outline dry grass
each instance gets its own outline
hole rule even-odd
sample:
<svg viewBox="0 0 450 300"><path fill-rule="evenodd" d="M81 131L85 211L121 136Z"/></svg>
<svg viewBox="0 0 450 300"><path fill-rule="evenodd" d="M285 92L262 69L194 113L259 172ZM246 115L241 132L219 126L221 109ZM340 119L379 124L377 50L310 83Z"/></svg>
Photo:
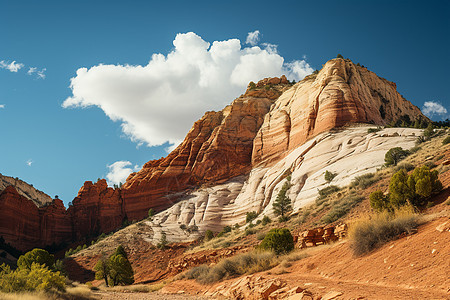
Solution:
<svg viewBox="0 0 450 300"><path fill-rule="evenodd" d="M91 299L93 298L93 294L91 289L86 285L77 285L79 286L71 287L67 287L66 292L67 294L71 296L75 299Z"/></svg>
<svg viewBox="0 0 450 300"><path fill-rule="evenodd" d="M5 300L59 300L63 299L70 300L83 300L96 299L93 294L89 287L85 285L80 285L73 287L67 287L67 288L65 293L56 293L34 292L12 293L0 293L0 299Z"/></svg>
<svg viewBox="0 0 450 300"><path fill-rule="evenodd" d="M292 262L299 260L308 256L305 251L293 252L289 254L281 256L277 256L271 252L252 251L247 253L224 259L220 261L215 265L210 266L202 265L194 268L181 275L180 278L194 279L203 284L208 284L236 276L247 274L251 274L271 269L276 266L281 265L282 269L289 268L292 264Z"/></svg>
<svg viewBox="0 0 450 300"><path fill-rule="evenodd" d="M411 208L405 207L393 213L385 212L373 215L367 218L364 218L356 222L350 227L349 234L351 242L351 246L356 256L364 255L390 241L395 239L402 233L410 234L419 224L419 215Z"/></svg>
<svg viewBox="0 0 450 300"><path fill-rule="evenodd" d="M166 285L162 281L161 283L153 284L148 285L140 284L125 286L105 287L100 288L103 290L114 292L126 292L143 293L147 293L154 292L159 290Z"/></svg>

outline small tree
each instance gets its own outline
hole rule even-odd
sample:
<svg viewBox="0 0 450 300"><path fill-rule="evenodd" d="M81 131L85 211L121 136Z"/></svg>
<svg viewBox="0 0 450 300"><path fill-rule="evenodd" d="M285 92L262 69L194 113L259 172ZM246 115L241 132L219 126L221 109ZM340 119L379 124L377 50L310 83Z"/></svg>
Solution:
<svg viewBox="0 0 450 300"><path fill-rule="evenodd" d="M109 260L110 266L109 281L110 285L115 286L120 284L125 285L129 285L134 283L134 273L131 265L128 259L124 256L120 254L113 254Z"/></svg>
<svg viewBox="0 0 450 300"><path fill-rule="evenodd" d="M434 133L434 127L432 123L433 122L429 122L427 127L424 131L424 136L428 138L432 137Z"/></svg>
<svg viewBox="0 0 450 300"><path fill-rule="evenodd" d="M294 241L293 237L288 229L284 228L279 229L275 228L269 231L264 238L259 247L260 249L265 250L273 251L278 255L290 252L294 249Z"/></svg>
<svg viewBox="0 0 450 300"><path fill-rule="evenodd" d="M408 150L404 150L400 147L394 147L396 148L391 148L385 155L385 162L386 166L392 165L396 166L398 162L408 155L409 155L409 151Z"/></svg>
<svg viewBox="0 0 450 300"><path fill-rule="evenodd" d="M94 267L95 275L95 279L100 280L104 280L107 287L109 286L108 283L108 279L110 272L110 264L109 260L104 257L101 257L98 261L96 265Z"/></svg>
<svg viewBox="0 0 450 300"><path fill-rule="evenodd" d="M270 223L271 223L271 219L267 216L264 216L262 220L262 225L264 226Z"/></svg>
<svg viewBox="0 0 450 300"><path fill-rule="evenodd" d="M280 216L280 220L282 221L286 220L287 216L286 215L288 212L292 210L291 201L286 195L287 191L290 187L290 182L286 181L283 185L277 196L277 197L273 204L274 213L278 216Z"/></svg>
<svg viewBox="0 0 450 300"><path fill-rule="evenodd" d="M166 233L164 232L162 232L160 241L157 245L158 248L162 250L165 249L168 243L166 236Z"/></svg>
<svg viewBox="0 0 450 300"><path fill-rule="evenodd" d="M344 57L340 54L338 54L337 57L338 58L344 59Z"/></svg>

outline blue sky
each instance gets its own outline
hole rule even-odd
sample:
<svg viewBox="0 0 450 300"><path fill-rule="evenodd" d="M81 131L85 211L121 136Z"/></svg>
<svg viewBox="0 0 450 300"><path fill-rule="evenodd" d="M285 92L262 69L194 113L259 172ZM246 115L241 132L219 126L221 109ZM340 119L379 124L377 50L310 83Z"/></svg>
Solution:
<svg viewBox="0 0 450 300"><path fill-rule="evenodd" d="M18 1L0 0L0 125L2 129L2 141L0 153L0 173L21 178L52 196L57 195L66 203L72 200L85 180L104 178L113 170L116 177L110 177L110 183L132 169L137 169L149 160L165 156L172 143L178 143L189 129L191 123L207 110L220 109L244 91L248 79L287 73L290 77L299 79L310 70L317 69L339 53L364 65L379 75L397 83L398 91L420 109L429 101L428 111L435 120L449 117L450 103L448 88L450 81L450 2L444 1L274 1L165 1ZM248 33L257 31L253 39L246 43ZM225 41L216 49L211 46L216 41ZM71 78L77 78L71 88ZM159 53L164 56L151 57Z"/></svg>

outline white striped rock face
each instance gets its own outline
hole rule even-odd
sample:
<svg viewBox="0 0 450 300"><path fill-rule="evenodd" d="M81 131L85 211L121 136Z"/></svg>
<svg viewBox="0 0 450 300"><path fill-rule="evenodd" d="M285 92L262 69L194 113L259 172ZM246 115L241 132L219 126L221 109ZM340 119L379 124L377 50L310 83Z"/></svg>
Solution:
<svg viewBox="0 0 450 300"><path fill-rule="evenodd" d="M291 187L288 194L293 203L294 212L314 201L318 194L318 190L324 188L327 184L324 178L324 174L326 170L337 173L331 184L341 186L347 186L354 177L374 172L384 164L385 153L391 148L400 146L405 149L409 149L413 147L418 136L422 135L422 130L405 128L388 128L378 132L368 134L366 130L372 126L363 125L325 133L319 135L293 150L286 156L275 164L269 167L255 167L248 176L240 176L221 184L196 190L188 194L179 202L175 204L170 208L156 215L152 221L146 221L147 225L151 226L154 234L148 241L157 242L161 239L161 233L165 232L169 241L182 241L193 240L206 230L221 231L224 226L243 222L248 211L256 211L261 213L260 218L264 215L272 216L272 204L287 175L291 173ZM197 225L200 233L188 233L180 228L181 223L187 226Z"/></svg>

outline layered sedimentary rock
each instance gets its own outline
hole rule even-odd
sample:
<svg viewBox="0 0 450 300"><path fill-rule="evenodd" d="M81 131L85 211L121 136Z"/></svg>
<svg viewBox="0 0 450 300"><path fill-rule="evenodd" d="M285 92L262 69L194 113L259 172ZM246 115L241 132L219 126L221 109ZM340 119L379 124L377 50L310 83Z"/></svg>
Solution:
<svg viewBox="0 0 450 300"><path fill-rule="evenodd" d="M7 243L20 250L27 250L36 247L42 247L60 243L70 241L72 236L72 231L71 222L61 200L56 199L42 207L37 207L35 203L29 199L19 194L15 187L11 185L5 188L0 194L0 234Z"/></svg>
<svg viewBox="0 0 450 300"><path fill-rule="evenodd" d="M337 174L331 184L343 187L349 184L355 177L374 172L384 164L385 153L390 149L399 145L406 149L414 147L418 136L422 135L422 130L406 128L387 128L375 133L368 133L369 124L355 127L349 127L339 131L322 133L306 142L272 165L255 167L247 176L239 176L221 184L201 188L189 193L173 206L155 216L152 221L144 222L151 227L152 236L146 239L156 244L164 232L170 241L179 241L194 240L207 229L219 232L226 226L244 222L247 212L254 211L260 214L259 219L266 215L273 217L272 205L289 174L291 188L286 192L291 201L295 213L298 209L315 201L319 190L329 186L323 175L327 170ZM199 228L199 233L181 229L180 224L184 224L187 228L194 225Z"/></svg>
<svg viewBox="0 0 450 300"><path fill-rule="evenodd" d="M303 144L306 140L330 129L354 123L368 123L380 125L385 125L396 122L401 119L413 121L419 119L426 119L418 108L402 97L396 90L396 84L379 77L374 73L363 67L355 65L349 60L337 58L327 62L319 73L311 75L306 78L281 95L265 118L263 123L255 139L253 147L253 165L263 162L267 163L274 162L288 154L292 150Z"/></svg>
<svg viewBox="0 0 450 300"><path fill-rule="evenodd" d="M141 219L146 216L147 211L150 207L158 210L165 209L174 203L181 195L176 193L192 187L196 187L203 183L219 183L236 176L248 173L251 168L253 141L264 119L272 104L290 85L284 77L280 79L266 79L266 83L258 83L263 87L270 84L270 88L254 89L248 89L246 93L235 100L221 111L217 112L207 112L200 120L195 123L183 142L165 158L146 163L141 171L131 174L122 188L125 212L130 220Z"/></svg>
<svg viewBox="0 0 450 300"><path fill-rule="evenodd" d="M32 201L37 205L35 206L41 207L53 202L53 199L48 195L43 192L36 189L31 185L25 182L20 179L7 176L0 174L0 191L4 190L8 186L13 186L19 194Z"/></svg>
<svg viewBox="0 0 450 300"><path fill-rule="evenodd" d="M121 226L125 218L120 190L108 187L106 179L102 179L94 184L90 181L86 181L83 186L79 191L77 196L73 201L68 210L73 228L74 238L77 240L88 237L93 237L101 233L113 231Z"/></svg>

